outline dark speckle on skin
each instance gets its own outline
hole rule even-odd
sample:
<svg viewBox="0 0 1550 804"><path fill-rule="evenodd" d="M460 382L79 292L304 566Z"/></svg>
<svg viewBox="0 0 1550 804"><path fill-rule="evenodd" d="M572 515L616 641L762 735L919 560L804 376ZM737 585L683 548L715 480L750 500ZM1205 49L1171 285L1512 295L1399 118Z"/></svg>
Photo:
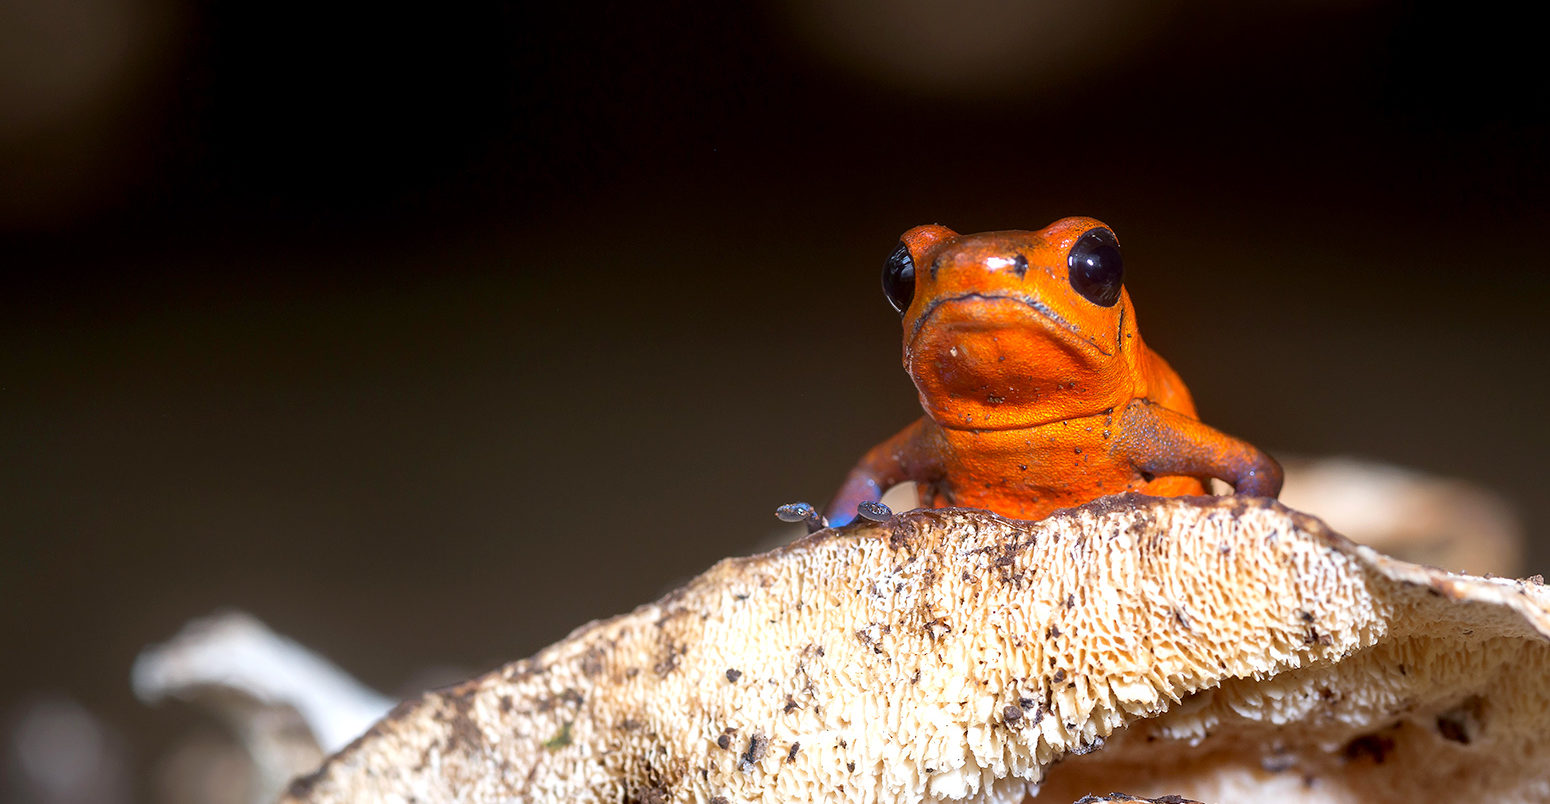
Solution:
<svg viewBox="0 0 1550 804"><path fill-rule="evenodd" d="M725 673L725 676L728 681L734 683L738 681L742 674L740 670L728 668Z"/></svg>
<svg viewBox="0 0 1550 804"><path fill-rule="evenodd" d="M796 756L800 748L800 742L793 742L790 747L785 761L788 763L794 762Z"/></svg>
<svg viewBox="0 0 1550 804"><path fill-rule="evenodd" d="M1023 711L1018 705L1006 705L1003 709L1003 717L1006 723L1010 725L1020 722L1023 718Z"/></svg>
<svg viewBox="0 0 1550 804"><path fill-rule="evenodd" d="M1067 673L1063 667L1055 672L1051 679L1052 683L1061 683L1066 679Z"/></svg>

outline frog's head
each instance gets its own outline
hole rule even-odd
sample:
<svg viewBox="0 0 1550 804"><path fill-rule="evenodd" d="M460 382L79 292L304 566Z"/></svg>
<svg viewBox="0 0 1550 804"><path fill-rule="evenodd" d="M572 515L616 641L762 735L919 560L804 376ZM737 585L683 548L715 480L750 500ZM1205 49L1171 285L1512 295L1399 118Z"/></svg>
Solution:
<svg viewBox="0 0 1550 804"><path fill-rule="evenodd" d="M903 317L904 365L919 390L923 409L941 426L957 429L1010 429L1098 413L1123 403L1135 390L1139 341L1130 301L1122 284L1123 265L1117 240L1108 226L1088 217L1065 218L1039 231L1004 231L962 235L939 225L920 226L906 232L884 266L884 292Z"/></svg>

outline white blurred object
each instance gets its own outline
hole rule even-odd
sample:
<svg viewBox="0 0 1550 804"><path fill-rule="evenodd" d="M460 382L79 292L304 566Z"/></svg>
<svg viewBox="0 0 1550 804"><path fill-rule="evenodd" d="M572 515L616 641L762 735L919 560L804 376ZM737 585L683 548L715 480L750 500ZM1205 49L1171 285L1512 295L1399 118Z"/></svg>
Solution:
<svg viewBox="0 0 1550 804"><path fill-rule="evenodd" d="M1498 495L1461 480L1439 477L1376 462L1338 457L1317 459L1297 458L1283 461L1287 477L1279 500L1287 506L1317 516L1346 537L1405 560L1473 574L1515 576L1522 571L1522 527L1512 508Z"/></svg>
<svg viewBox="0 0 1550 804"><path fill-rule="evenodd" d="M170 697L194 702L220 716L233 730L256 765L252 800L272 800L289 780L312 769L323 757L345 746L389 711L395 702L363 685L331 663L289 639L275 633L249 614L229 611L191 622L169 642L143 650L133 666L132 681L136 695L148 705Z"/></svg>
<svg viewBox="0 0 1550 804"><path fill-rule="evenodd" d="M52 694L37 697L22 706L7 727L6 764L13 769L5 786L0 792L0 796L12 801L57 804L83 803L111 804L130 801L130 784L121 740L93 714L73 699L62 695Z"/></svg>
<svg viewBox="0 0 1550 804"><path fill-rule="evenodd" d="M919 508L918 488L916 483L912 481L907 481L891 487L883 495L880 502L896 513L901 513Z"/></svg>

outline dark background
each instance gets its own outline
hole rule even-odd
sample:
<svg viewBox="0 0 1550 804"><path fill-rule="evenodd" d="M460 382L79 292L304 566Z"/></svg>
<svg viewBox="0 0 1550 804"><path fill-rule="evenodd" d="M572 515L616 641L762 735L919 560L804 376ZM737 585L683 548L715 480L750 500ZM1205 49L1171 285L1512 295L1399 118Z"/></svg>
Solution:
<svg viewBox="0 0 1550 804"><path fill-rule="evenodd" d="M1537 537L1550 519L1535 503L1550 432L1544 419L1547 214L1546 69L1539 35L1501 6L1347 1L1010 4L685 3L344 11L310 3L0 2L0 136L0 629L0 713L35 694L71 695L122 734L142 769L195 717L186 707L142 708L127 688L135 652L219 606L243 607L382 689L405 694L431 666L471 673L529 654L580 624L651 599L726 555L752 552L787 536L770 515L780 502L825 499L859 453L919 414L899 362L897 320L879 293L880 263L904 228L935 221L966 231L1040 227L1069 213L1099 216L1120 233L1143 333L1191 384L1205 420L1276 452L1357 454L1475 480L1513 499ZM1536 541L1529 571L1542 570L1550 553Z"/></svg>

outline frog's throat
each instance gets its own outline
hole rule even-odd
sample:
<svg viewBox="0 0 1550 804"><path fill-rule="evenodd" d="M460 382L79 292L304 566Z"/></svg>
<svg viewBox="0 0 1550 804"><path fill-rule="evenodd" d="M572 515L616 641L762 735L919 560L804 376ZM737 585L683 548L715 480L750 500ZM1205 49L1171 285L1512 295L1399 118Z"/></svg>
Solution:
<svg viewBox="0 0 1550 804"><path fill-rule="evenodd" d="M1070 334L1076 341L1089 347L1105 357L1113 357L1113 352L1104 349L1090 338L1084 335L1069 322L1037 298L1018 294L989 294L972 292L933 300L915 320L908 342L912 353L915 344L926 321L944 304L951 302L972 300L991 301L1014 301L1030 308L1044 318ZM1123 311L1121 311L1121 330L1123 327Z"/></svg>

